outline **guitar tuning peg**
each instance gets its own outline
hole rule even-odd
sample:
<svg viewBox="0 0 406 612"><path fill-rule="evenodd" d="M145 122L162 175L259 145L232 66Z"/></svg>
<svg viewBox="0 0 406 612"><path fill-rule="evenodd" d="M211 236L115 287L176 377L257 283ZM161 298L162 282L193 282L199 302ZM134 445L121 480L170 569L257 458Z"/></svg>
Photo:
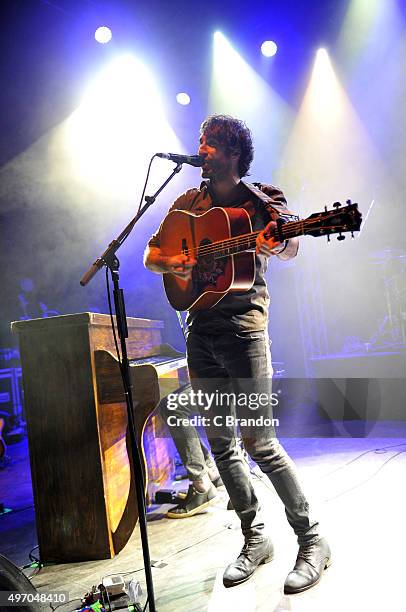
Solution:
<svg viewBox="0 0 406 612"><path fill-rule="evenodd" d="M352 230L351 233L351 237L354 238L354 234Z"/></svg>
<svg viewBox="0 0 406 612"><path fill-rule="evenodd" d="M346 200L346 204L349 205L353 204L352 203L351 199L347 199L349 200Z"/></svg>
<svg viewBox="0 0 406 612"><path fill-rule="evenodd" d="M327 212L327 209L328 211L326 204L324 208L325 212Z"/></svg>
<svg viewBox="0 0 406 612"><path fill-rule="evenodd" d="M345 236L344 236L340 233L338 237L337 238L338 242L339 241L345 240Z"/></svg>
<svg viewBox="0 0 406 612"><path fill-rule="evenodd" d="M341 207L341 203L339 202L335 202L333 205L333 207L337 209Z"/></svg>
<svg viewBox="0 0 406 612"><path fill-rule="evenodd" d="M331 235L327 234L327 242L330 242L330 236Z"/></svg>

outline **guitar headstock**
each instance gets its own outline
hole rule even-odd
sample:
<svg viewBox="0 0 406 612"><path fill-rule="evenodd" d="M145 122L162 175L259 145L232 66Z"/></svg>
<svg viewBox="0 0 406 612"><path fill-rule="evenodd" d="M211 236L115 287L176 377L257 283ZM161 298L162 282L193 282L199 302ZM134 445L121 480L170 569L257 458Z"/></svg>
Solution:
<svg viewBox="0 0 406 612"><path fill-rule="evenodd" d="M346 239L342 234L350 231L353 238L353 231L359 231L361 226L362 219L362 215L358 209L358 204L347 200L344 208L338 201L333 204L334 210L327 210L327 206L323 212L311 214L308 218L304 220L304 234L309 234L313 236L326 236L329 242L331 234L340 234L336 239L340 241Z"/></svg>

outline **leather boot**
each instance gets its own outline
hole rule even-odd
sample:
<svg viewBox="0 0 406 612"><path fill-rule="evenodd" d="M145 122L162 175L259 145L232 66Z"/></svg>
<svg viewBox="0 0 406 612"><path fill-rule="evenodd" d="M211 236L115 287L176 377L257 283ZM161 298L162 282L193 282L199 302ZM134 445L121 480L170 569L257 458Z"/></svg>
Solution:
<svg viewBox="0 0 406 612"><path fill-rule="evenodd" d="M326 540L322 538L313 544L305 545L300 546L296 562L294 569L290 572L285 581L284 590L285 594L292 594L299 593L308 589L317 584L321 579L323 571L331 564L331 554L330 549Z"/></svg>
<svg viewBox="0 0 406 612"><path fill-rule="evenodd" d="M249 579L259 565L273 560L273 546L271 540L266 537L260 539L256 536L250 538L246 538L245 543L237 560L229 565L226 569L223 576L223 583L226 588L231 587L242 583Z"/></svg>

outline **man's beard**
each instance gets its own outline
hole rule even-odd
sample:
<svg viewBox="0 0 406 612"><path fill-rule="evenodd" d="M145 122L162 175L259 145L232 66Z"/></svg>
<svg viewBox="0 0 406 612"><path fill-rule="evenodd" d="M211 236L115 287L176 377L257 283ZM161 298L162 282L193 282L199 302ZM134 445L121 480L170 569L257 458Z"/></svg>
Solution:
<svg viewBox="0 0 406 612"><path fill-rule="evenodd" d="M224 162L209 162L207 165L207 169L202 168L202 178L208 178L216 182L220 181L224 178L230 174L231 168L231 160L227 160Z"/></svg>

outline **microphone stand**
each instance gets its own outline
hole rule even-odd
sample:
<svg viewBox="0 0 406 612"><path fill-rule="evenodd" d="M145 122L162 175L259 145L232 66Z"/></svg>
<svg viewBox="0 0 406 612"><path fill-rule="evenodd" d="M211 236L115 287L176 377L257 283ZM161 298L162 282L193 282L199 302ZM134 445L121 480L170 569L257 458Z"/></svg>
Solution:
<svg viewBox="0 0 406 612"><path fill-rule="evenodd" d="M137 500L142 547L143 551L144 567L147 588L149 611L156 612L147 530L145 489L140 450L137 443L133 407L133 399L129 360L127 353L126 340L128 333L124 295L123 291L119 285L119 261L116 255L117 251L128 237L135 225L147 210L155 201L158 195L172 179L182 169L182 163L178 163L171 174L153 196L146 196L144 205L117 238L112 241L102 255L93 263L80 280L82 286L87 285L96 273L105 266L109 268L114 287L113 291L117 326L120 341L122 361L121 368L127 411L132 454L132 458Z"/></svg>

